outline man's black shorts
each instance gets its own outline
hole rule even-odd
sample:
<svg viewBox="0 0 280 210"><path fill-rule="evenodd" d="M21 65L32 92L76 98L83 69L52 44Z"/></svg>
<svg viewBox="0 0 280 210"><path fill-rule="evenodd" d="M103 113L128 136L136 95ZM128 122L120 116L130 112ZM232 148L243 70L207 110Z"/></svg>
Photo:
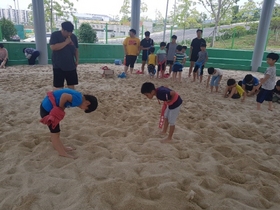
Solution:
<svg viewBox="0 0 280 210"><path fill-rule="evenodd" d="M149 56L148 50L143 50L142 53L142 61L147 61L148 59L148 54Z"/></svg>
<svg viewBox="0 0 280 210"><path fill-rule="evenodd" d="M48 113L43 107L41 103L40 108L40 114L41 118L43 118L48 115L49 115L49 111ZM48 126L51 133L59 133L60 131L60 125L58 124L53 130L52 125Z"/></svg>
<svg viewBox="0 0 280 210"><path fill-rule="evenodd" d="M138 56L130 55L126 55L126 65L127 67L130 66L130 68L134 68L134 65L136 61L137 57Z"/></svg>
<svg viewBox="0 0 280 210"><path fill-rule="evenodd" d="M54 68L53 71L53 86L57 88L64 87L64 81L66 80L68 86L75 85L79 84L78 83L78 77L76 69L71 71L63 71L62 69L58 68Z"/></svg>
<svg viewBox="0 0 280 210"><path fill-rule="evenodd" d="M174 63L174 61L172 60L167 60L166 65L173 65Z"/></svg>
<svg viewBox="0 0 280 210"><path fill-rule="evenodd" d="M197 55L192 53L190 60L191 61L196 62L198 60L198 56Z"/></svg>

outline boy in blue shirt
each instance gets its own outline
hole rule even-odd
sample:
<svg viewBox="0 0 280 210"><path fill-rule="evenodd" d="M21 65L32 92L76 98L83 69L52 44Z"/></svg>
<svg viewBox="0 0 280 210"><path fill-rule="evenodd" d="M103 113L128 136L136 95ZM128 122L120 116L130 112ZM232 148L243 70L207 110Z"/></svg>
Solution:
<svg viewBox="0 0 280 210"><path fill-rule="evenodd" d="M203 76L203 71L205 64L208 60L208 54L206 50L206 44L204 43L202 43L200 47L201 51L198 54L198 59L195 63L195 65L193 73L193 82L197 81L196 80L196 76L198 79L200 76L200 83L202 82Z"/></svg>
<svg viewBox="0 0 280 210"><path fill-rule="evenodd" d="M155 95L158 100L163 101L164 101L165 105L167 106L164 112L164 126L162 131L162 135L167 133L168 125L170 125L169 133L167 138L162 140L161 142L163 143L167 143L172 142L172 138L175 128L175 126L176 120L179 114L182 102L182 100L180 96L174 91L166 87L162 86L156 89L154 84L149 82L147 82L142 85L141 89L141 93L145 95L147 98L152 99Z"/></svg>
<svg viewBox="0 0 280 210"><path fill-rule="evenodd" d="M179 82L181 82L181 77L183 69L184 63L185 65L186 58L185 53L182 52L183 47L180 45L179 44L176 48L176 54L174 56L174 62L172 72L173 72L172 77L173 81L176 81L177 73L178 71L179 78Z"/></svg>
<svg viewBox="0 0 280 210"><path fill-rule="evenodd" d="M258 92L259 80L257 78L252 76L251 74L247 74L243 80L238 82L238 85L242 87L243 89L247 94L247 96L252 96Z"/></svg>
<svg viewBox="0 0 280 210"><path fill-rule="evenodd" d="M59 155L70 158L76 158L66 153L76 149L69 147L65 147L60 140L60 128L59 123L63 118L65 113L64 112L65 108L75 107L79 107L81 109L85 111L85 113L89 113L97 109L98 102L95 96L89 95L85 95L75 90L64 88L66 89L61 89L50 92L48 94L43 100L40 106L40 114L42 118L41 121L43 124L47 124L51 133L51 141L54 149L58 151Z"/></svg>

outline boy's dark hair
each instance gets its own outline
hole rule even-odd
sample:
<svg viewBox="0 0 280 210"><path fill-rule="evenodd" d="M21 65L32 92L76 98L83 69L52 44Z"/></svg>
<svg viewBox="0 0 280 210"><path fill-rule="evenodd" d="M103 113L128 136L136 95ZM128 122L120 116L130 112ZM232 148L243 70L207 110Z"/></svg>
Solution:
<svg viewBox="0 0 280 210"><path fill-rule="evenodd" d="M25 53L25 49L27 48L23 48L23 53Z"/></svg>
<svg viewBox="0 0 280 210"><path fill-rule="evenodd" d="M130 32L134 33L136 36L136 30L134 29L130 29Z"/></svg>
<svg viewBox="0 0 280 210"><path fill-rule="evenodd" d="M154 90L156 89L154 84L150 82L146 82L142 84L141 91L142 94L149 93L150 93Z"/></svg>
<svg viewBox="0 0 280 210"><path fill-rule="evenodd" d="M212 75L213 74L215 69L213 68L215 67L209 67L208 70L208 74Z"/></svg>
<svg viewBox="0 0 280 210"><path fill-rule="evenodd" d="M247 74L244 79L246 83L248 83L252 81L253 80L253 76L251 74Z"/></svg>
<svg viewBox="0 0 280 210"><path fill-rule="evenodd" d="M277 62L279 58L279 55L275 53L269 53L267 56L267 58L269 58L276 61Z"/></svg>
<svg viewBox="0 0 280 210"><path fill-rule="evenodd" d="M235 84L236 84L236 83L235 79L228 79L227 84L227 86L231 86Z"/></svg>
<svg viewBox="0 0 280 210"><path fill-rule="evenodd" d="M187 46L182 46L182 50L183 49L187 50Z"/></svg>
<svg viewBox="0 0 280 210"><path fill-rule="evenodd" d="M176 50L181 51L182 51L183 48L182 45L178 45L176 48Z"/></svg>
<svg viewBox="0 0 280 210"><path fill-rule="evenodd" d="M206 43L202 42L204 43L201 43L200 47L206 47L207 46Z"/></svg>
<svg viewBox="0 0 280 210"><path fill-rule="evenodd" d="M203 30L201 29L197 29L196 33L197 32L199 32L203 33Z"/></svg>
<svg viewBox="0 0 280 210"><path fill-rule="evenodd" d="M166 46L166 43L165 42L161 42L160 45L160 47L165 46Z"/></svg>
<svg viewBox="0 0 280 210"><path fill-rule="evenodd" d="M150 32L148 31L146 31L145 34L145 36L150 36Z"/></svg>
<svg viewBox="0 0 280 210"><path fill-rule="evenodd" d="M177 39L177 36L176 35L172 35L171 39L172 38L173 39Z"/></svg>
<svg viewBox="0 0 280 210"><path fill-rule="evenodd" d="M98 102L96 97L91 95L84 95L85 99L90 102L90 105L89 105L87 110L85 110L85 113L89 113L94 111L96 110L98 106Z"/></svg>
<svg viewBox="0 0 280 210"><path fill-rule="evenodd" d="M3 43L0 43L0 48L4 48L4 47Z"/></svg>
<svg viewBox="0 0 280 210"><path fill-rule="evenodd" d="M74 26L70 21L66 21L61 24L62 29L68 32L73 32L74 28Z"/></svg>
<svg viewBox="0 0 280 210"><path fill-rule="evenodd" d="M155 48L154 47L150 47L149 52L154 53L155 52Z"/></svg>
<svg viewBox="0 0 280 210"><path fill-rule="evenodd" d="M280 81L279 79L276 83L276 86L280 86Z"/></svg>

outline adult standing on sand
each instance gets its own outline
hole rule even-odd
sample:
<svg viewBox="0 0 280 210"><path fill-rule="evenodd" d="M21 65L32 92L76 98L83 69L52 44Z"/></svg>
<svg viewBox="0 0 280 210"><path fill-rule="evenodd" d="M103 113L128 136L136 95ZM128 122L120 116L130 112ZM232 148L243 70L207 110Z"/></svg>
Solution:
<svg viewBox="0 0 280 210"><path fill-rule="evenodd" d="M53 86L56 88L64 88L64 81L66 80L68 88L74 89L74 86L78 84L78 79L77 70L76 70L79 60L78 45L78 41L76 35L72 34L74 27L72 23L68 21L61 23L62 30L56 31L51 34L50 43L50 47L52 51L53 76Z"/></svg>
<svg viewBox="0 0 280 210"><path fill-rule="evenodd" d="M195 32L197 33L197 37L196 38L192 40L190 50L190 60L189 77L190 77L193 70L194 64L198 59L198 54L201 50L200 51L200 47L202 43L206 44L206 42L202 37L202 33L204 32L200 29L199 29Z"/></svg>

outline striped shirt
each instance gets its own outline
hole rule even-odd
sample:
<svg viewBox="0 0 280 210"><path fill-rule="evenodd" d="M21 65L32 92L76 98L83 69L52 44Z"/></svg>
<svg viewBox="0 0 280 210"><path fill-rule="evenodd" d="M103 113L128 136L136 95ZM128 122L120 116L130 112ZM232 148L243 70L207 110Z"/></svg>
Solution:
<svg viewBox="0 0 280 210"><path fill-rule="evenodd" d="M176 59L175 63L176 62L182 63L185 58L185 54L183 53L176 53L175 55Z"/></svg>

